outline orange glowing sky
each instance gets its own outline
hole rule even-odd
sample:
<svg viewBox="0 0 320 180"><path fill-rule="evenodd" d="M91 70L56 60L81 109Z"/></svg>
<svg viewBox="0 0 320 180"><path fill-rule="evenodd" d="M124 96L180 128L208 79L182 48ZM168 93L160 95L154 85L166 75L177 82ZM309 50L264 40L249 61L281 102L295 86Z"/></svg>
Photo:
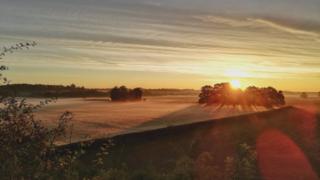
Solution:
<svg viewBox="0 0 320 180"><path fill-rule="evenodd" d="M69 84L74 83L81 86L103 88L124 84L130 87L138 86L148 88L191 88L198 89L205 84L211 84L224 81L239 81L243 87L253 84L259 86L273 86L279 89L294 91L320 91L320 2L315 0L308 0L304 1L292 0L271 1L239 0L214 1L204 0L195 1L187 0L168 0L158 1L152 0L84 1L59 0L53 1L27 0L23 1L13 0L0 0L0 46L8 45L29 40L35 40L40 44L31 50L16 53L6 57L5 62L10 68L6 75L15 83Z"/></svg>

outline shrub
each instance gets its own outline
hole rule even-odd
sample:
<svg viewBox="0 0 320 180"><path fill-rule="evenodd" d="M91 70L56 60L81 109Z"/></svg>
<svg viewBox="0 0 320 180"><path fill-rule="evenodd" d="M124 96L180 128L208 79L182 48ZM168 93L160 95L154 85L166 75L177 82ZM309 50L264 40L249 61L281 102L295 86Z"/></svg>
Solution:
<svg viewBox="0 0 320 180"><path fill-rule="evenodd" d="M66 130L68 122L72 119L72 113L68 112L63 113L58 120L58 124L57 127L51 129L44 127L40 120L36 119L33 113L54 100L55 99L49 99L42 101L38 104L34 105L27 103L25 99L24 99L7 94L0 97L0 159L1 163L0 168L0 174L3 179L41 179L47 177L55 170L59 169L62 166L53 166L59 164L58 159L53 156L55 149L55 141L60 137L66 136ZM36 42L28 43L20 43L8 48L3 48L3 52L0 53L1 60L7 53L11 53L17 50L28 49L36 45ZM0 75L3 85L8 85L9 81L2 74ZM1 71L7 70L9 68L2 66Z"/></svg>
<svg viewBox="0 0 320 180"><path fill-rule="evenodd" d="M233 180L235 179L240 180L254 180L259 179L259 176L257 164L257 155L255 150L254 150L249 146L245 143L242 144L241 143L237 149L237 155L234 157L227 157L225 161L225 179L228 180Z"/></svg>

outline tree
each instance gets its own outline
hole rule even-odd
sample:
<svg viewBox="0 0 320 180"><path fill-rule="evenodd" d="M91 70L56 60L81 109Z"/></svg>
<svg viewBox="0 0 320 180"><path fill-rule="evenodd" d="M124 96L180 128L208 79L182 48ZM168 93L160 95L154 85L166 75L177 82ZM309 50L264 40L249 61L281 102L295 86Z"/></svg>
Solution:
<svg viewBox="0 0 320 180"><path fill-rule="evenodd" d="M271 87L266 87L268 88L262 88L260 89L261 93L262 105L267 108L272 108L274 106L280 106L285 104L283 92L281 91L278 92L275 88Z"/></svg>
<svg viewBox="0 0 320 180"><path fill-rule="evenodd" d="M302 92L300 96L300 97L305 99L308 98L308 94L306 92Z"/></svg>
<svg viewBox="0 0 320 180"><path fill-rule="evenodd" d="M126 101L128 99L128 95L129 91L126 86L121 86L119 89L120 102L121 101Z"/></svg>
<svg viewBox="0 0 320 180"><path fill-rule="evenodd" d="M212 95L213 87L209 85L206 85L201 88L201 93L199 95L199 101L197 101L201 104L204 104L209 102L209 100Z"/></svg>
<svg viewBox="0 0 320 180"><path fill-rule="evenodd" d="M274 87L259 88L254 86L248 87L244 92L240 89L232 89L229 83L219 83L212 86L207 85L202 87L199 96L199 103L209 105L217 104L222 106L227 105L238 106L236 105L245 106L263 106L266 108L272 108L275 106L280 106L285 105L285 98L282 91L277 91Z"/></svg>
<svg viewBox="0 0 320 180"><path fill-rule="evenodd" d="M134 89L130 91L131 97L133 100L141 100L143 95L143 91L142 88L134 88Z"/></svg>
<svg viewBox="0 0 320 180"><path fill-rule="evenodd" d="M111 89L110 93L110 97L112 101L119 101L120 99L120 91L118 87L113 87L115 88Z"/></svg>
<svg viewBox="0 0 320 180"><path fill-rule="evenodd" d="M142 88L134 88L133 90L129 89L125 86L120 86L122 87L114 87L110 92L110 97L112 101L116 102L123 101L127 101L129 100L134 101L141 100L143 95L143 91Z"/></svg>
<svg viewBox="0 0 320 180"><path fill-rule="evenodd" d="M285 97L282 91L278 91L277 96L277 101L276 105L278 105L282 106L286 104L285 99Z"/></svg>
<svg viewBox="0 0 320 180"><path fill-rule="evenodd" d="M76 85L72 83L70 86L71 89L75 89L76 87Z"/></svg>
<svg viewBox="0 0 320 180"><path fill-rule="evenodd" d="M258 88L254 86L249 86L251 87L247 87L244 92L245 104L245 105L250 106L256 106L262 104L259 102L263 101L259 98L261 97L260 93L261 93L259 88Z"/></svg>

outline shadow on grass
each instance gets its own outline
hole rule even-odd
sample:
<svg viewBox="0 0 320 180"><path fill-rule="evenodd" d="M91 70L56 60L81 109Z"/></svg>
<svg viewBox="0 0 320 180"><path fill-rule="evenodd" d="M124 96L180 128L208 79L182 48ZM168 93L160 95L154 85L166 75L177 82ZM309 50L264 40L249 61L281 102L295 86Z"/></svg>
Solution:
<svg viewBox="0 0 320 180"><path fill-rule="evenodd" d="M320 161L318 156L320 139L319 138L319 116L294 107L286 107L269 111L243 115L215 120L202 121L184 125L169 126L164 128L149 130L116 136L111 138L114 144L109 150L110 154L106 160L106 168L122 167L124 163L131 171L142 169L151 165L160 171L166 172L173 168L177 159L186 156L190 157L196 161L204 153L209 153L214 156L211 163L217 165L218 172L222 170L226 157L237 155L237 146L244 142L253 147L255 147L257 139L261 133L270 129L275 129L287 135L303 152L317 174L320 175ZM83 168L87 170L90 169L90 160L92 160L94 155L102 144L109 140L105 138L95 140L86 150L87 153L82 157ZM179 114L188 112L197 108L192 106L178 112L168 115L177 118ZM61 149L75 149L79 148L79 142L61 147ZM154 121L160 121L163 119L158 119ZM315 139L310 141L310 137Z"/></svg>

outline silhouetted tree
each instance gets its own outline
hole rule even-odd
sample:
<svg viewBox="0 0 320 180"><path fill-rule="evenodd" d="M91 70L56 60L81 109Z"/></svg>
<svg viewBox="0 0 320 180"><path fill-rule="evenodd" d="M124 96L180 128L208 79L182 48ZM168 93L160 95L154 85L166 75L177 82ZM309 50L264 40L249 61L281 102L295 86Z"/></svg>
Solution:
<svg viewBox="0 0 320 180"><path fill-rule="evenodd" d="M71 84L70 87L71 89L75 89L76 87L76 85L75 84Z"/></svg>
<svg viewBox="0 0 320 180"><path fill-rule="evenodd" d="M120 91L118 87L113 87L115 88L111 89L110 93L110 97L112 101L120 101Z"/></svg>
<svg viewBox="0 0 320 180"><path fill-rule="evenodd" d="M246 104L244 105L251 106L259 106L262 104L258 102L262 101L260 99L261 94L260 89L254 86L250 86L249 88L248 86L244 92L244 97L246 101L245 100Z"/></svg>
<svg viewBox="0 0 320 180"><path fill-rule="evenodd" d="M129 91L126 86L121 86L119 89L119 96L121 101L126 101L128 99L128 95Z"/></svg>
<svg viewBox="0 0 320 180"><path fill-rule="evenodd" d="M305 99L308 98L308 94L306 92L302 92L300 96L300 97Z"/></svg>
<svg viewBox="0 0 320 180"><path fill-rule="evenodd" d="M143 95L143 91L142 88L134 88L134 89L130 91L130 97L134 100L141 100Z"/></svg>
<svg viewBox="0 0 320 180"><path fill-rule="evenodd" d="M199 96L199 103L202 104L212 105L213 104L219 104L222 106L227 105L238 106L236 105L247 106L263 106L267 108L271 108L275 106L281 106L285 104L285 98L282 91L277 91L274 87L260 88L254 86L248 87L244 92L240 89L232 89L229 83L217 83L213 87L208 85L202 87L201 92Z"/></svg>
<svg viewBox="0 0 320 180"><path fill-rule="evenodd" d="M282 106L286 104L285 99L285 97L282 91L278 91L277 98L278 100L276 105L278 105Z"/></svg>
<svg viewBox="0 0 320 180"><path fill-rule="evenodd" d="M203 86L201 89L201 93L199 95L199 101L197 101L201 104L203 104L208 103L213 91L213 87L209 85L205 85L207 86Z"/></svg>
<svg viewBox="0 0 320 180"><path fill-rule="evenodd" d="M121 86L120 88L116 87L112 88L110 92L110 97L112 101L126 101L130 100L133 101L141 100L143 95L143 90L140 88L136 88L132 90L125 87L126 86Z"/></svg>
<svg viewBox="0 0 320 180"><path fill-rule="evenodd" d="M31 84L9 84L7 85L0 85L0 95L13 95L21 97L102 97L100 96L105 97L107 93L94 89L87 89L83 87L78 87L75 85L61 86L63 85L53 85Z"/></svg>

